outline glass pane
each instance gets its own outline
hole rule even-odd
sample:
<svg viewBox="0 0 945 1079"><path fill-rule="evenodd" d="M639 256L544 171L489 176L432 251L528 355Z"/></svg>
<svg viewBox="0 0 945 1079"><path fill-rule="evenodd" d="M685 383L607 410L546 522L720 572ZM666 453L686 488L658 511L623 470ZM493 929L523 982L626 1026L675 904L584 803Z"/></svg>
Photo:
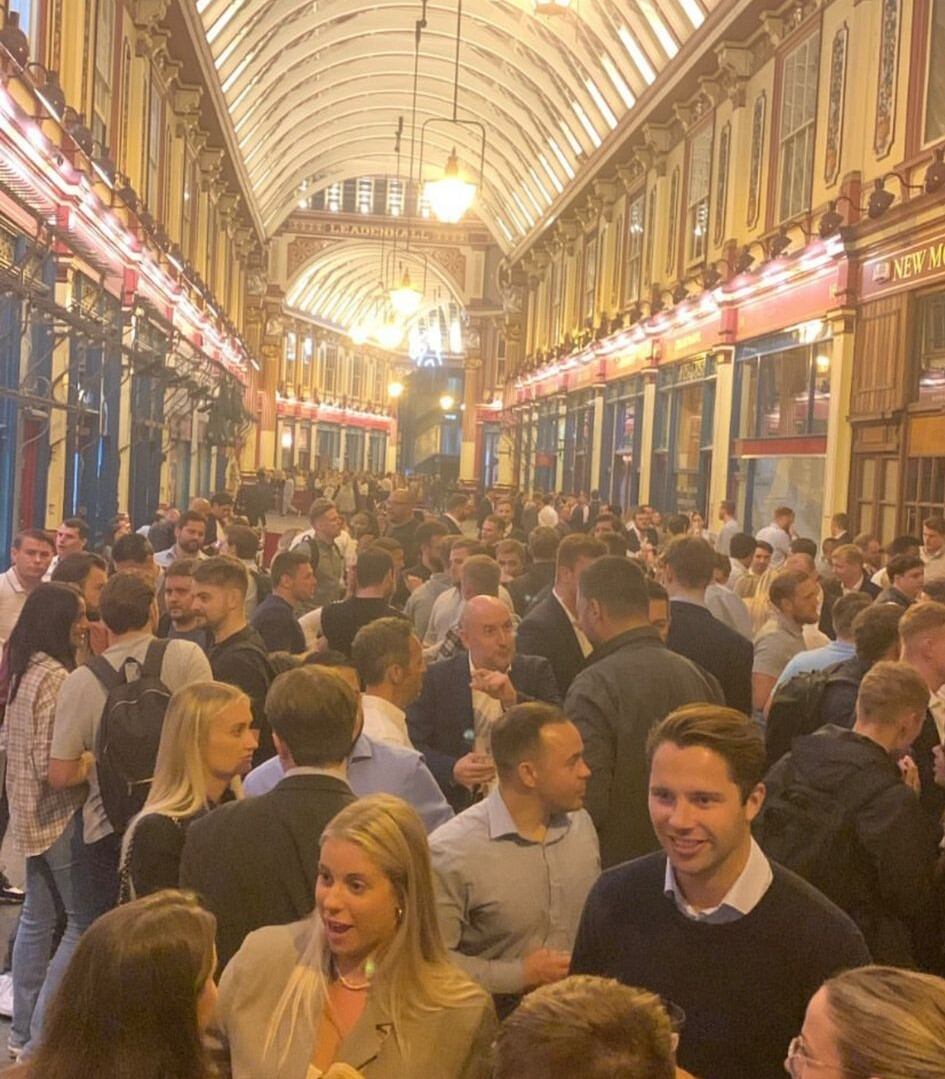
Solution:
<svg viewBox="0 0 945 1079"><path fill-rule="evenodd" d="M913 502L917 499L918 481L918 460L914 459L910 459L907 464L907 480L905 496L905 500L909 502Z"/></svg>
<svg viewBox="0 0 945 1079"><path fill-rule="evenodd" d="M809 395L809 353L805 347L765 356L761 360L759 385L760 417L758 437L787 437L806 433Z"/></svg>
<svg viewBox="0 0 945 1079"><path fill-rule="evenodd" d="M945 49L945 0L933 0L932 4L926 106L924 141L928 143L937 141L945 137L945 66L940 61Z"/></svg>
<svg viewBox="0 0 945 1079"><path fill-rule="evenodd" d="M860 474L859 495L861 499L872 502L875 490L876 470L876 461L872 458L863 458L860 463Z"/></svg>
<svg viewBox="0 0 945 1079"><path fill-rule="evenodd" d="M754 478L751 520L753 527L760 527L771 520L773 510L780 505L790 505L796 508L795 530L800 537L819 538L821 531L821 505L818 494L823 492L825 459L821 457L790 457L761 458L754 462Z"/></svg>
<svg viewBox="0 0 945 1079"><path fill-rule="evenodd" d="M899 499L899 478L900 472L898 459L891 459L883 462L883 469L884 473L881 497L884 501L888 501L893 503L897 503Z"/></svg>
<svg viewBox="0 0 945 1079"><path fill-rule="evenodd" d="M897 514L895 505L883 505L880 510L879 529L879 537L882 543L888 543L896 536L896 520Z"/></svg>
<svg viewBox="0 0 945 1079"><path fill-rule="evenodd" d="M830 399L830 385L832 342L827 341L816 346L814 360L814 382L810 434L826 434L828 427Z"/></svg>
<svg viewBox="0 0 945 1079"><path fill-rule="evenodd" d="M682 389L679 393L678 405L677 450L676 466L678 471L696 471L699 467L699 456L701 444L703 389L702 383L696 383Z"/></svg>

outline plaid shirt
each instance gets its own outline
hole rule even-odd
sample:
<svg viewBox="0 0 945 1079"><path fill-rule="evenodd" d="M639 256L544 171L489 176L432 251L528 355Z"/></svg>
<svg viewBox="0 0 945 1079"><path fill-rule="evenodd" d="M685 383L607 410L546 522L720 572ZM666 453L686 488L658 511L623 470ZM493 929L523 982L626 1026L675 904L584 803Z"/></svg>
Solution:
<svg viewBox="0 0 945 1079"><path fill-rule="evenodd" d="M47 779L57 699L68 672L62 665L44 653L40 652L34 655L20 682L16 696L7 706L4 723L7 749L6 786L10 811L10 825L16 849L25 856L44 854L62 834L71 819L84 802L87 792L85 784L59 792L50 787Z"/></svg>

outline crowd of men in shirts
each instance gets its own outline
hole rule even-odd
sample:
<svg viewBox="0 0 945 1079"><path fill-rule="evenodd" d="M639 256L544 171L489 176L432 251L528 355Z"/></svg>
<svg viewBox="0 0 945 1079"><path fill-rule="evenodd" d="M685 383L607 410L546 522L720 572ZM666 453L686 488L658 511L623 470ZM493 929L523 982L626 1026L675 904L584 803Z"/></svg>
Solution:
<svg viewBox="0 0 945 1079"><path fill-rule="evenodd" d="M77 856L88 863L92 918L117 904L126 853L95 781L99 722L111 698L93 663L100 656L125 678L129 659L141 669L155 641L168 641L156 678L171 692L210 679L240 688L250 699L256 743L242 793L270 809L274 820L250 826L210 812L186 830L170 882L160 866L141 866L136 893L178 882L197 891L217 918L220 969L254 928L301 918L311 909L321 813L304 786L279 788L286 774L306 769L266 719L266 696L279 673L307 663L349 669L359 688L363 726L342 766L353 795L391 792L415 806L429 832L441 928L455 962L492 995L501 1018L530 991L577 973L604 975L657 992L686 1011L683 1066L704 1079L777 1075L810 996L836 971L873 962L943 973L943 894L936 884L945 800L945 519L932 515L916 537L851 536L840 513L822 545L794 534L794 511L781 505L754 537L741 530L733 503L721 503L717 525L698 514L661 516L645 505L624 514L590 497L449 495L438 513L421 509L411 488L393 486L376 509L344 513L327 497L311 502L307 526L284 534L267 570L261 567L259 533L233 516L233 497L223 492L137 531L118 518L101 553L93 553L84 520L65 519L53 536L31 529L17 535L0 587L0 644L9 638L30 593L44 581L67 583L81 592L87 621L76 665L58 689L45 780L54 791L83 790ZM524 702L549 706L537 724L540 761L530 773L497 774L489 732L509 709ZM53 967L36 952L12 977L40 1000ZM289 842L308 844L311 863L295 871L285 852ZM685 720L687 706L717 706L714 719Z"/></svg>

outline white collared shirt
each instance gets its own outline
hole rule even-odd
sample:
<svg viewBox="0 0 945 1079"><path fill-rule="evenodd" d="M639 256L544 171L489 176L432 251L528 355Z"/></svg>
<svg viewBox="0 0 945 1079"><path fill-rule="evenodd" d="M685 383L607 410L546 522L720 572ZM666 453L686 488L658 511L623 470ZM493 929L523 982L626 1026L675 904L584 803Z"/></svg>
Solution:
<svg viewBox="0 0 945 1079"><path fill-rule="evenodd" d="M374 741L396 744L413 749L407 728L405 712L394 704L380 697L365 692L361 697L364 720L364 733Z"/></svg>
<svg viewBox="0 0 945 1079"><path fill-rule="evenodd" d="M721 924L737 920L751 912L763 898L773 881L773 874L769 861L753 838L750 853L745 868L720 903L715 907L698 911L690 905L679 888L671 862L667 857L664 894L673 898L679 911L690 920L714 924Z"/></svg>
<svg viewBox="0 0 945 1079"><path fill-rule="evenodd" d="M553 589L552 594L562 608L569 620L585 659L593 650L593 646L579 625L577 620L555 589Z"/></svg>
<svg viewBox="0 0 945 1079"><path fill-rule="evenodd" d="M945 698L941 690L936 693L932 693L930 697L929 708L935 723L940 743L945 743Z"/></svg>
<svg viewBox="0 0 945 1079"><path fill-rule="evenodd" d="M28 593L17 576L15 570L12 566L0 576L0 645L4 644L9 637L25 604Z"/></svg>

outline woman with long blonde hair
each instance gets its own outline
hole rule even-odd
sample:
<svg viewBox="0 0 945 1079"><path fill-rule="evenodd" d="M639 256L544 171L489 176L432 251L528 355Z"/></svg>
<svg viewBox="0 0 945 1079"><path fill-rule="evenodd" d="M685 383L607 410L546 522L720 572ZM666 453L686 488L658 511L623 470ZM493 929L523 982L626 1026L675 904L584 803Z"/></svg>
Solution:
<svg viewBox="0 0 945 1079"><path fill-rule="evenodd" d="M433 1075L462 1079L485 1079L491 1072L490 1048L497 1023L490 997L450 963L439 931L426 833L417 813L398 797L376 794L353 803L337 815L323 832L314 914L304 922L264 928L251 934L226 968L220 983L219 1021L229 1047L232 1079L316 1079L336 1064L351 1065L368 1078L426 1079Z"/></svg>
<svg viewBox="0 0 945 1079"><path fill-rule="evenodd" d="M155 773L144 808L128 825L124 838L122 865L122 896L123 900L178 885L180 862L188 825L223 801L242 796L240 779L251 767L253 754L258 744L258 732L253 729L250 699L241 690L226 684L211 681L189 685L173 694L165 717L156 762Z"/></svg>
<svg viewBox="0 0 945 1079"><path fill-rule="evenodd" d="M809 1003L801 1033L791 1043L785 1068L794 1079L814 1079L828 1075L837 1079L940 1079L945 1072L945 981L934 976L892 967L870 966L845 972L827 981Z"/></svg>

